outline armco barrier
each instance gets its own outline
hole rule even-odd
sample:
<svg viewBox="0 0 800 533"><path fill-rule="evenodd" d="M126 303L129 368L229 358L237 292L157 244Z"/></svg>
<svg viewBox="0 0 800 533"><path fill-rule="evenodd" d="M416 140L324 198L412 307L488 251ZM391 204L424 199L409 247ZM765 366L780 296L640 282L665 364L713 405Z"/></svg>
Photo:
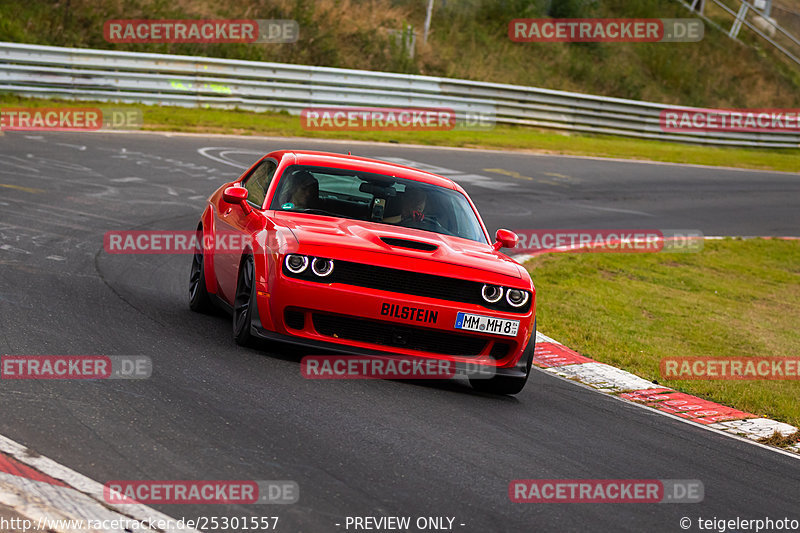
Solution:
<svg viewBox="0 0 800 533"><path fill-rule="evenodd" d="M298 115L303 108L318 106L445 107L454 109L460 118L473 114L493 117L496 123L522 125L552 129L704 144L795 148L800 146L800 135L783 132L662 132L658 116L663 109L678 106L529 87L426 76L214 58L57 47L0 42L0 91L26 96L197 107L236 108L255 111L282 110Z"/></svg>

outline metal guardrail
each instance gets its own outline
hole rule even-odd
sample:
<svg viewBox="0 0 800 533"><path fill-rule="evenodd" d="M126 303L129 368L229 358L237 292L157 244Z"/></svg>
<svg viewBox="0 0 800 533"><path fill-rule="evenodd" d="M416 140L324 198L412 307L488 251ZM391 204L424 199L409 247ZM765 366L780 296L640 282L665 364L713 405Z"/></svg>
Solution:
<svg viewBox="0 0 800 533"><path fill-rule="evenodd" d="M800 58L795 54L800 47L800 40L767 16L759 8L745 0L738 0L738 9L734 10L719 0L709 0L722 10L734 18L730 30L725 30L718 24L704 14L706 0L677 0L689 10L694 12L707 23L728 34L730 38L738 41L738 35L743 24L744 25L796 64L800 66ZM759 17L763 26L772 28L772 34L779 33L787 42L787 46L791 46L795 49L794 53L771 37L747 19L748 14Z"/></svg>
<svg viewBox="0 0 800 533"><path fill-rule="evenodd" d="M665 109L683 109L677 106L529 87L426 76L201 57L54 47L0 42L0 90L24 96L194 107L236 108L254 111L283 110L296 115L304 108L317 106L444 107L453 109L460 118L473 114L493 116L496 123L524 125L558 130L706 144L795 148L800 146L800 135L776 132L663 132L660 126L660 113Z"/></svg>

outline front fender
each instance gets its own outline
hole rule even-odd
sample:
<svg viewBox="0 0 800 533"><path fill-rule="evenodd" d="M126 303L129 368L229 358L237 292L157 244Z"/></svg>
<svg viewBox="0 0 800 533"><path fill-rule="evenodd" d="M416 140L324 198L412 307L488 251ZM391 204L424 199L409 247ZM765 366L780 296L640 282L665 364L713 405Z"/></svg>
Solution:
<svg viewBox="0 0 800 533"><path fill-rule="evenodd" d="M254 294L257 313L252 314L253 326L270 331L276 331L272 317L271 300L271 289L275 286L280 270L280 260L287 247L285 237L268 221L265 228L255 233L252 241L255 270Z"/></svg>

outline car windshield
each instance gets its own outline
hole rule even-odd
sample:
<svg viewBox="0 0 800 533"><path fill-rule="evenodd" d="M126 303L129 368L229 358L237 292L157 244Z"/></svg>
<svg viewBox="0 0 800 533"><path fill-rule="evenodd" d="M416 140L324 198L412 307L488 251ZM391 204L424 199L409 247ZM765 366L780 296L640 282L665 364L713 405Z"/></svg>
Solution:
<svg viewBox="0 0 800 533"><path fill-rule="evenodd" d="M367 221L411 228L487 243L485 235L475 213L466 197L458 191L396 177L353 170L301 165L292 165L284 171L270 207L274 210L300 212Z"/></svg>

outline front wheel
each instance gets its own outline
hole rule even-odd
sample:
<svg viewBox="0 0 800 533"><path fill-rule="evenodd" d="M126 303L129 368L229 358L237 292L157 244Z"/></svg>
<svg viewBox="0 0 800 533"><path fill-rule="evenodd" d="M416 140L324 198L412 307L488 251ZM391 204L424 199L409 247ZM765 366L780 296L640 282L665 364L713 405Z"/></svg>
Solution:
<svg viewBox="0 0 800 533"><path fill-rule="evenodd" d="M189 291L190 295L189 306L192 311L203 313L209 313L215 308L207 289L204 268L203 241L202 236L202 230L198 230L197 246L194 253L190 273L190 286Z"/></svg>
<svg viewBox="0 0 800 533"><path fill-rule="evenodd" d="M253 337L251 333L251 321L254 305L254 301L252 297L254 284L254 264L252 256L245 256L240 266L233 308L233 334L235 342L239 345L245 346L251 344Z"/></svg>
<svg viewBox="0 0 800 533"><path fill-rule="evenodd" d="M502 395L515 395L522 391L525 386L530 374L536 341L535 325L534 331L522 355L521 360L525 361L525 373L524 377L503 376L498 375L487 379L470 378L470 385L477 391L491 394Z"/></svg>

